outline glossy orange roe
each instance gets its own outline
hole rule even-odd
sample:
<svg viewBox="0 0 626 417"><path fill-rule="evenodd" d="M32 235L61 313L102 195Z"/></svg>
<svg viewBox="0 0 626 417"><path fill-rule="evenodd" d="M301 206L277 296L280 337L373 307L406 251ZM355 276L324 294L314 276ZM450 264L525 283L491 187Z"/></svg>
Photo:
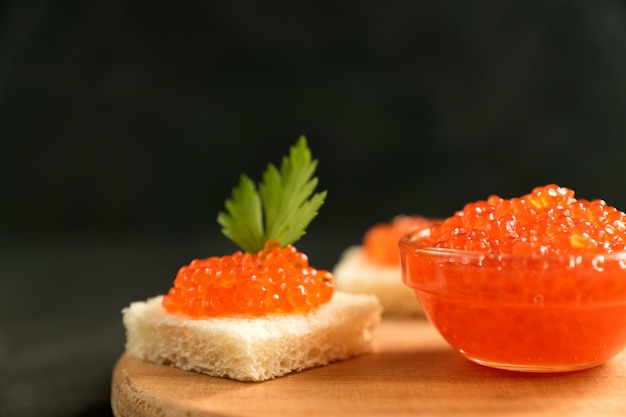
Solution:
<svg viewBox="0 0 626 417"><path fill-rule="evenodd" d="M420 216L398 216L388 223L380 223L375 225L368 229L364 235L362 245L364 255L371 261L375 263L392 266L399 265L400 260L398 250L398 242L401 237L410 232L428 226L432 221L428 219Z"/></svg>
<svg viewBox="0 0 626 417"><path fill-rule="evenodd" d="M195 260L180 269L172 287L163 300L163 306L168 312L183 314L193 318L246 315L251 316L261 316L272 313L308 313L331 299L334 291L333 276L329 271L317 270L309 266L307 256L291 245L281 248L278 242L268 241L263 250L256 254L249 254L238 251L231 255Z"/></svg>
<svg viewBox="0 0 626 417"><path fill-rule="evenodd" d="M491 196L487 200L468 204L453 216L445 220L441 226L433 228L429 238L423 242L441 248L496 253L535 254L610 253L624 251L626 244L626 214L600 200L576 199L572 190L552 184L535 188L531 193L524 196L505 200L497 196Z"/></svg>
<svg viewBox="0 0 626 417"><path fill-rule="evenodd" d="M415 290L427 316L447 341L466 357L481 364L508 369L538 372L553 372L581 369L601 364L618 354L626 345L626 255L623 248L626 235L626 214L600 200L575 200L573 191L554 185L535 188L529 195L507 200L497 197L469 204L441 224L403 238L400 243L404 283Z"/></svg>

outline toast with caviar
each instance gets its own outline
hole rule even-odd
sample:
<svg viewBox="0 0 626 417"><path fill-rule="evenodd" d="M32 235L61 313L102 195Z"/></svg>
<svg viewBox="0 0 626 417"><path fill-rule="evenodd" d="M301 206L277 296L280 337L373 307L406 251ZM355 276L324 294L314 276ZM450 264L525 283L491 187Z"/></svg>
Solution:
<svg viewBox="0 0 626 417"><path fill-rule="evenodd" d="M376 296L336 292L332 273L310 267L307 255L296 249L293 243L299 239L324 202L326 192L314 193L318 180L313 175L318 161L313 160L305 138L300 137L278 168L270 163L258 187L249 177L243 175L217 218L223 233L242 249L234 253L195 260L179 269L173 285L166 294L133 303L123 310L123 321L127 334L126 350L129 355L145 361L242 381L260 381L376 351L376 341L372 333L381 320L382 306Z"/></svg>
<svg viewBox="0 0 626 417"><path fill-rule="evenodd" d="M339 291L361 294L371 294L378 297L383 306L385 316L403 317L423 315L423 311L414 291L403 284L398 243L401 237L411 232L429 226L435 220L416 215L408 216L403 215L394 217L390 222L378 223L369 228L363 236L361 244L347 248L342 254L332 272L335 279L336 287Z"/></svg>

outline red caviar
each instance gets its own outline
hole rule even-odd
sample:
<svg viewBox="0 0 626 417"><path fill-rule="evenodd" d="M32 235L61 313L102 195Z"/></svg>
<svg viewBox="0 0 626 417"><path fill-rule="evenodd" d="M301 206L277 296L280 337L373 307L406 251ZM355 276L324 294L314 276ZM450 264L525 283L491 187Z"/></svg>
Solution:
<svg viewBox="0 0 626 417"><path fill-rule="evenodd" d="M400 243L404 282L415 291L427 316L448 342L465 356L476 362L500 368L539 372L566 371L594 366L609 360L626 346L626 253L624 249L626 214L600 200L575 200L573 191L554 185L536 188L528 195L507 200L494 196L485 201L467 204L464 209L439 224L403 238Z"/></svg>
<svg viewBox="0 0 626 417"><path fill-rule="evenodd" d="M398 250L398 242L401 237L412 231L428 226L432 221L428 219L420 216L396 216L391 222L377 224L368 229L364 235L362 245L364 254L371 262L392 266L399 265L400 260Z"/></svg>
<svg viewBox="0 0 626 417"><path fill-rule="evenodd" d="M180 269L172 287L163 300L163 306L168 312L182 314L195 318L241 315L260 316L272 313L308 313L331 299L334 291L333 276L329 271L317 270L309 266L307 256L291 245L281 248L278 242L268 240L263 250L254 255L238 251L231 255L195 260Z"/></svg>
<svg viewBox="0 0 626 417"><path fill-rule="evenodd" d="M576 199L572 190L552 184L542 187L537 187L531 193L519 198L505 200L497 196L491 196L487 200L467 204L463 209L447 219L441 225L432 229L430 235L424 242L435 247L495 253L532 254L557 254L610 253L624 251L626 244L626 214L609 205L604 200L594 200Z"/></svg>

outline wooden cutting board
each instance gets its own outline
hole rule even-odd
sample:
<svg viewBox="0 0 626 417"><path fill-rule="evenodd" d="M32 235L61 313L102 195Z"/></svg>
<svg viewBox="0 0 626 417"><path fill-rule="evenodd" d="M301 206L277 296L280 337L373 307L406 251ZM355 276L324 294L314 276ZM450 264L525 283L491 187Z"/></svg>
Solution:
<svg viewBox="0 0 626 417"><path fill-rule="evenodd" d="M450 348L426 320L393 320L385 319L377 332L381 351L377 353L300 372L264 382L240 382L138 361L125 354L120 358L113 371L111 404L115 417L157 417L256 416L304 417L309 416L488 416L626 416L626 352L604 365L589 370L559 374L530 374L496 370L471 363Z"/></svg>

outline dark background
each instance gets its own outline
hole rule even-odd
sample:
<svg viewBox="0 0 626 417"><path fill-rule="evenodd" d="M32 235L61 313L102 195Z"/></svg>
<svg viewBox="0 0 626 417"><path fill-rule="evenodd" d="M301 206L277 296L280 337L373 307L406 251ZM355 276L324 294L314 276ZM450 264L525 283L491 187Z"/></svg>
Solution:
<svg viewBox="0 0 626 417"><path fill-rule="evenodd" d="M297 247L307 252L313 266L331 269L345 247L358 243L366 227L400 213L447 217L466 203L496 194L507 198L527 193L535 186L554 183L574 189L580 198L599 198L626 210L626 3L619 1L520 1L498 2L433 1L347 2L316 1L308 3L239 1L175 2L120 1L56 2L13 0L0 5L0 399L0 415L108 415L110 373L125 343L120 311L127 303L166 291L179 266L195 257L229 253L236 248L221 235L215 218L242 172L258 181L268 162L278 163L300 134L305 134L318 164L319 188L328 190L328 200Z"/></svg>

